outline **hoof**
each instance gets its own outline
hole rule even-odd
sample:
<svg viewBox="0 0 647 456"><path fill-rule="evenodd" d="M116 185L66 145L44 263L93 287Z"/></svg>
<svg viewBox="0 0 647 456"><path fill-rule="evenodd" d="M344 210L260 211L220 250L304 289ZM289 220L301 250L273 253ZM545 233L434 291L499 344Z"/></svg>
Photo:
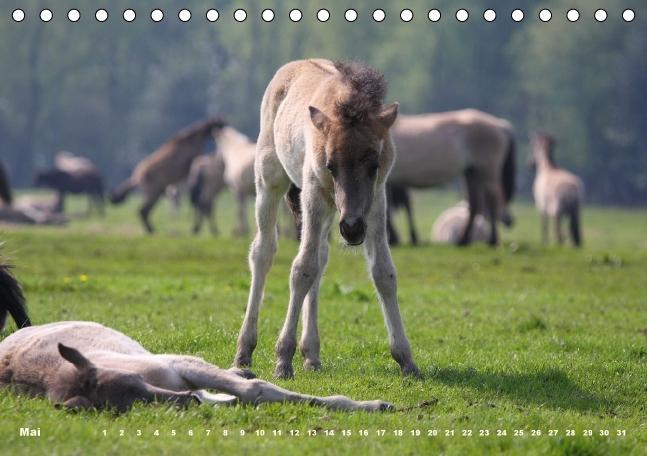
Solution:
<svg viewBox="0 0 647 456"><path fill-rule="evenodd" d="M251 367L252 365L252 360L251 353L242 353L240 352L236 354L234 361L234 367L241 368Z"/></svg>
<svg viewBox="0 0 647 456"><path fill-rule="evenodd" d="M401 367L402 375L409 377L422 379L422 375L420 371L415 364L410 364L403 367Z"/></svg>
<svg viewBox="0 0 647 456"><path fill-rule="evenodd" d="M321 368L321 362L319 361L310 360L306 359L303 364L304 368L304 370L309 371L319 371Z"/></svg>
<svg viewBox="0 0 647 456"><path fill-rule="evenodd" d="M278 363L275 369L274 378L279 379L290 379L294 377L294 372L291 364L286 364Z"/></svg>

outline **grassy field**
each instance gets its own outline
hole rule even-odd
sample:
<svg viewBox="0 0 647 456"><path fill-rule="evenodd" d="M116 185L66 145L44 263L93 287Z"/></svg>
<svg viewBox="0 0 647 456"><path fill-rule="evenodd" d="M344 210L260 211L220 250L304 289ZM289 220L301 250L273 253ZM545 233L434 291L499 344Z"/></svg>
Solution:
<svg viewBox="0 0 647 456"><path fill-rule="evenodd" d="M216 409L201 405L182 410L162 405L138 406L120 417L109 412L70 413L54 409L47 401L0 391L0 453L67 454L138 452L144 454L211 453L215 452L305 454L375 453L412 454L478 454L486 451L516 454L646 454L647 444L647 215L646 211L588 207L584 214L584 249L540 247L538 218L529 203L515 204L516 228L502 233L503 245L494 250L480 244L467 249L429 245L395 248L393 254L398 269L400 305L418 365L425 375L423 380L403 379L388 352L385 327L360 252L335 246L322 288L320 314L323 370L304 373L299 355L295 357L295 380L277 382L290 389L319 395L344 394L357 399L383 399L394 403L400 410L385 414L338 413L318 408L282 404ZM75 220L67 228L1 227L2 254L11 258L24 285L34 323L71 319L99 321L133 336L151 350L195 354L221 366L230 366L246 300L249 278L246 260L249 240L229 237L234 211L227 196L220 206L222 237L189 236L189 207L174 216L164 202L153 215L160 232L154 237L143 236L135 216L136 201L109 211L106 219ZM259 324L260 337L253 370L262 378L271 379L274 360L273 346L287 308L289 267L297 246L294 241L282 240L271 272ZM416 195L418 227L426 240L433 220L456 196L435 192ZM19 427L40 428L41 438L19 437ZM80 212L86 203L75 199L71 211Z"/></svg>

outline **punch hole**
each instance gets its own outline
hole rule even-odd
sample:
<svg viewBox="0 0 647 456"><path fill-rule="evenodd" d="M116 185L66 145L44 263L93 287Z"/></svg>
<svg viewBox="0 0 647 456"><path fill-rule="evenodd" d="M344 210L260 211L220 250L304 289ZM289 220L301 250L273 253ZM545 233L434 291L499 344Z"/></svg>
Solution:
<svg viewBox="0 0 647 456"><path fill-rule="evenodd" d="M275 16L274 10L270 9L264 9L261 14L261 17L264 22L272 22Z"/></svg>
<svg viewBox="0 0 647 456"><path fill-rule="evenodd" d="M575 22L579 20L580 16L580 14L578 10L576 9L569 9L566 15L567 19L571 22Z"/></svg>
<svg viewBox="0 0 647 456"><path fill-rule="evenodd" d="M346 21L351 22L353 22L357 20L358 14L356 10L352 9L347 9L344 14Z"/></svg>
<svg viewBox="0 0 647 456"><path fill-rule="evenodd" d="M127 22L133 22L136 18L136 12L132 9L125 9L123 13L123 19Z"/></svg>
<svg viewBox="0 0 647 456"><path fill-rule="evenodd" d="M52 20L53 16L53 14L51 10L47 9L43 9L40 13L40 17L41 21L46 22L48 22Z"/></svg>
<svg viewBox="0 0 647 456"><path fill-rule="evenodd" d="M403 22L409 22L413 20L414 14L412 10L410 9L403 9L400 13L400 17Z"/></svg>
<svg viewBox="0 0 647 456"><path fill-rule="evenodd" d="M206 13L206 19L210 22L215 22L217 21L219 17L219 13L218 10L214 9L208 9Z"/></svg>
<svg viewBox="0 0 647 456"><path fill-rule="evenodd" d="M298 9L291 9L289 13L289 17L292 22L297 22L301 21L302 17L302 12Z"/></svg>
<svg viewBox="0 0 647 456"><path fill-rule="evenodd" d="M384 10L380 9L377 9L373 11L372 16L375 22L382 22L385 20L386 16L386 14Z"/></svg>
<svg viewBox="0 0 647 456"><path fill-rule="evenodd" d="M603 22L607 20L608 15L606 11L607 10L601 9L597 9L594 14L594 18L599 22Z"/></svg>
<svg viewBox="0 0 647 456"><path fill-rule="evenodd" d="M162 10L160 9L153 9L150 14L151 20L155 22L159 22L163 20L164 16L164 14Z"/></svg>
<svg viewBox="0 0 647 456"><path fill-rule="evenodd" d="M323 8L317 11L317 19L321 22L327 22L330 18L330 13L327 9Z"/></svg>
<svg viewBox="0 0 647 456"><path fill-rule="evenodd" d="M622 16L625 22L632 22L635 18L635 12L631 9L625 9L623 12Z"/></svg>
<svg viewBox="0 0 647 456"><path fill-rule="evenodd" d="M428 13L428 19L433 22L438 22L441 18L441 12L437 9L431 9Z"/></svg>
<svg viewBox="0 0 647 456"><path fill-rule="evenodd" d="M524 13L523 10L520 9L516 9L512 11L511 16L512 20L516 22L519 22L523 21L524 17Z"/></svg>
<svg viewBox="0 0 647 456"><path fill-rule="evenodd" d="M456 13L455 15L457 20L460 22L466 22L469 18L469 14L467 10L463 9L459 9Z"/></svg>
<svg viewBox="0 0 647 456"><path fill-rule="evenodd" d="M183 9L178 12L178 16L179 20L183 22L187 22L190 21L192 15L189 9Z"/></svg>
<svg viewBox="0 0 647 456"><path fill-rule="evenodd" d="M552 12L548 9L542 9L539 13L539 19L543 22L548 22L551 20L552 16Z"/></svg>
<svg viewBox="0 0 647 456"><path fill-rule="evenodd" d="M492 22L496 20L496 18L497 14L496 14L495 10L491 9L486 9L483 14L484 20L488 22Z"/></svg>
<svg viewBox="0 0 647 456"><path fill-rule="evenodd" d="M23 10L21 9L14 9L12 12L12 19L16 22L22 22L25 18L25 14Z"/></svg>
<svg viewBox="0 0 647 456"><path fill-rule="evenodd" d="M238 22L243 22L246 20L247 16L247 14L245 10L243 9L236 9L234 12L234 19Z"/></svg>
<svg viewBox="0 0 647 456"><path fill-rule="evenodd" d="M77 9L70 9L68 12L67 16L69 21L72 22L77 22L81 19L81 14L79 10Z"/></svg>
<svg viewBox="0 0 647 456"><path fill-rule="evenodd" d="M108 18L108 14L107 10L103 9L97 9L95 13L95 19L99 22L105 22Z"/></svg>

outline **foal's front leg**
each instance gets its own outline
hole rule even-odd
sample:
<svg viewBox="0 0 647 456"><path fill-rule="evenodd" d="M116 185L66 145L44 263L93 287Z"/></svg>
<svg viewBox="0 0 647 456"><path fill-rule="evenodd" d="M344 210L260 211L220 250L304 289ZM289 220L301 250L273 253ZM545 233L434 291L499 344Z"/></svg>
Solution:
<svg viewBox="0 0 647 456"><path fill-rule="evenodd" d="M413 360L410 347L401 318L397 298L397 286L396 271L391 256L387 241L385 219L385 212L386 206L385 202L384 189L377 189L377 194L369 215L367 237L365 243L365 253L374 284L377 290L382 308L389 337L391 353L393 357L399 365L403 374L408 375L420 376L420 372Z"/></svg>
<svg viewBox="0 0 647 456"><path fill-rule="evenodd" d="M274 376L278 378L289 378L293 377L292 361L297 345L296 335L298 320L305 297L315 284L318 285L322 268L320 261L320 244L323 231L329 220L333 209L320 196L320 192L315 183L310 186L305 184L301 196L303 211L303 219L302 238L298 253L293 262L290 277L290 301L284 324L276 344L277 363Z"/></svg>

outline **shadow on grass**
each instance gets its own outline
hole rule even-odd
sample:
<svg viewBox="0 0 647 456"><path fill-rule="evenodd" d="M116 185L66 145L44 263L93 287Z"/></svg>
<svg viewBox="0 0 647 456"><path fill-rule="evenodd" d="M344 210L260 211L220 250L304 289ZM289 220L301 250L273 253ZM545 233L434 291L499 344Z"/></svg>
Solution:
<svg viewBox="0 0 647 456"><path fill-rule="evenodd" d="M453 386L464 386L498 395L506 395L512 397L522 405L532 404L557 409L569 409L584 412L610 412L614 405L582 389L568 378L565 373L557 369L550 369L533 373L485 372L479 372L471 368L462 369L448 368L442 368L433 376L434 380Z"/></svg>

